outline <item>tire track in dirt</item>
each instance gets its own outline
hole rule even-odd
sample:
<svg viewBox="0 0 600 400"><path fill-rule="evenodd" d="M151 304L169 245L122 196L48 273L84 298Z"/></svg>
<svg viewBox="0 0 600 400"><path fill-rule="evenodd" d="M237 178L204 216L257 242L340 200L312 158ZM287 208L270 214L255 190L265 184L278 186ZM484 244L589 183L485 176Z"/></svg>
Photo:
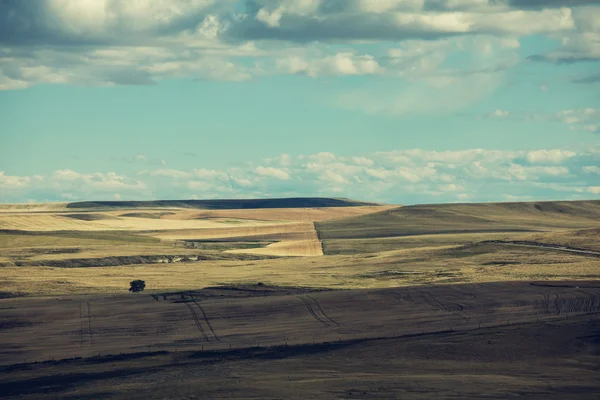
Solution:
<svg viewBox="0 0 600 400"><path fill-rule="evenodd" d="M91 310L89 302L80 302L80 308L79 306L80 316L80 346L86 346L84 345L94 346L94 340L92 331L91 318Z"/></svg>
<svg viewBox="0 0 600 400"><path fill-rule="evenodd" d="M596 292L588 293L577 292L564 295L562 295L555 293L543 295L542 299L534 302L535 306L542 309L545 314L555 314L557 315L579 313L596 313L600 312L600 294Z"/></svg>
<svg viewBox="0 0 600 400"><path fill-rule="evenodd" d="M213 336L216 341L220 341L220 339L218 335L217 335L210 322L205 311L201 305L198 302L194 296L190 294L190 298L191 298L194 304L195 304L202 314L204 322L205 322L211 332Z"/></svg>
<svg viewBox="0 0 600 400"><path fill-rule="evenodd" d="M450 313L455 316L468 322L472 318L468 313L464 311L464 306L458 303L449 305L446 305L440 301L434 296L430 293L427 292L420 289L415 289L415 291L420 298L428 305L441 311Z"/></svg>
<svg viewBox="0 0 600 400"><path fill-rule="evenodd" d="M94 340L92 331L91 318L91 311L89 302L86 302L87 306L88 316L88 331L90 343L92 345L94 345Z"/></svg>
<svg viewBox="0 0 600 400"><path fill-rule="evenodd" d="M478 243L486 244L490 243L493 244L502 245L517 246L535 248L549 250L554 251L567 252L580 255L596 257L600 257L600 252L592 250L586 249L576 248L563 245L556 244L542 243L527 241L515 241L490 240L484 241Z"/></svg>
<svg viewBox="0 0 600 400"><path fill-rule="evenodd" d="M332 323L337 326L339 326L341 325L327 315L322 308L320 304L316 299L309 295L306 295L306 297L312 300L319 311L324 318Z"/></svg>
<svg viewBox="0 0 600 400"><path fill-rule="evenodd" d="M316 313L311 305L307 299L301 296L297 296L297 298L301 300L307 310L313 318L324 325L325 326L329 328L330 324L327 319L323 319Z"/></svg>
<svg viewBox="0 0 600 400"><path fill-rule="evenodd" d="M191 315L196 325L198 330L201 334L205 341L210 341L203 328L195 311L191 305L186 301L185 303L184 303L190 312Z"/></svg>

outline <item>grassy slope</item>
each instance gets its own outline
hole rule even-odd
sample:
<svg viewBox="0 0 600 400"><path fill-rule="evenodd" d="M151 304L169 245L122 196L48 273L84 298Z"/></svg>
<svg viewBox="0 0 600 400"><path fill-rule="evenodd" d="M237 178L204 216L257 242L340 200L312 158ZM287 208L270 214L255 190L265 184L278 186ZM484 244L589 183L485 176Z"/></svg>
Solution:
<svg viewBox="0 0 600 400"><path fill-rule="evenodd" d="M403 207L367 215L339 220L318 222L317 227L321 239L341 239L374 238L428 234L490 232L511 232L596 227L600 224L600 201L559 201L555 202L519 203L497 203L421 205Z"/></svg>

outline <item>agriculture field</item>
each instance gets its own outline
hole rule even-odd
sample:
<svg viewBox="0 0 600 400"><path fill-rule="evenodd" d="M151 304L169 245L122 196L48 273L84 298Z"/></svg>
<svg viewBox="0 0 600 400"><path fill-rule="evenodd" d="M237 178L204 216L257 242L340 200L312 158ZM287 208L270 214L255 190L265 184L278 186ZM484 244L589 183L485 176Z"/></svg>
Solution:
<svg viewBox="0 0 600 400"><path fill-rule="evenodd" d="M324 221L317 224L321 239L372 238L406 236L426 234L446 234L479 233L550 231L559 229L596 228L600 219L600 201L558 201L556 202L507 203L456 204L420 205L397 208L357 217L330 221Z"/></svg>
<svg viewBox="0 0 600 400"><path fill-rule="evenodd" d="M497 398L517 395L548 398L570 387L579 398L594 398L600 343L596 338L600 320L600 205L599 201L428 205L403 207L346 202L336 204L320 199L328 207L309 206L303 201L292 203L302 207L242 209L247 203L210 203L207 210L194 203L92 203L5 208L0 215L0 364L4 364L0 385L0 397L43 398L132 398L149 396L143 387L164 379L180 397L216 398L280 398L293 391L300 398L397 398L400 392L411 398L465 398L484 389ZM130 280L144 279L147 290L136 294L128 293ZM547 375L563 376L562 384L550 384ZM277 201L274 206L290 205L289 201ZM425 393L414 382L429 387ZM236 380L227 387L223 380Z"/></svg>
<svg viewBox="0 0 600 400"><path fill-rule="evenodd" d="M253 398L292 391L302 397L339 398L341 394L362 398L393 398L399 389L426 398L451 398L448 393L471 395L481 390L492 391L501 397L520 393L525 396L552 395L557 390L574 390L579 398L592 398L599 389L596 369L598 358L597 330L600 326L600 281L564 282L527 282L344 291L323 291L286 287L253 286L210 288L194 291L131 295L57 297L53 299L12 299L3 301L0 339L4 345L0 386L4 397L47 398L58 395L126 398L148 392L147 384L160 392L168 381L170 392L205 397L239 398L242 391ZM36 365L30 362L39 359L64 361ZM455 385L468 381L471 385Z"/></svg>

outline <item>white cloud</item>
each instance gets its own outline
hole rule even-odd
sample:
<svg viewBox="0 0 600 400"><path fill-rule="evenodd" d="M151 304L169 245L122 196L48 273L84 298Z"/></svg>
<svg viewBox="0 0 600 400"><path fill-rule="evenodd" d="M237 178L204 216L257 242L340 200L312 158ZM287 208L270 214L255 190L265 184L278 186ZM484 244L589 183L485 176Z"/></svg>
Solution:
<svg viewBox="0 0 600 400"><path fill-rule="evenodd" d="M531 163L561 163L568 159L577 155L575 152L566 150L556 149L551 150L539 150L531 151L527 152L526 159Z"/></svg>
<svg viewBox="0 0 600 400"><path fill-rule="evenodd" d="M205 181L190 181L186 184L189 189L196 190L207 191L212 189L213 188L213 184Z"/></svg>
<svg viewBox="0 0 600 400"><path fill-rule="evenodd" d="M279 71L289 74L305 74L312 77L327 75L371 75L383 73L384 70L373 56L369 55L356 55L350 52L339 53L319 59L309 60L296 56L281 58L276 61L276 65Z"/></svg>
<svg viewBox="0 0 600 400"><path fill-rule="evenodd" d="M514 151L471 149L452 151L435 151L419 149L387 151L347 157L328 152L292 157L283 157L286 166L280 168L282 156L272 157L268 164L257 166L251 162L231 168L217 169L176 170L164 169L134 173L133 177L123 173L111 172L82 173L71 169L60 170L46 176L12 177L0 172L3 200L36 199L42 201L64 199L77 200L113 198L116 193L127 199L167 198L189 198L193 195L203 198L228 198L304 196L339 196L383 202L416 203L434 201L438 202L462 200L475 201L503 200L506 196L529 196L536 199L563 198L573 195L591 199L598 194L592 188L600 187L600 151L592 147L584 151L567 149L545 149ZM15 190L3 190L8 185Z"/></svg>
<svg viewBox="0 0 600 400"><path fill-rule="evenodd" d="M188 172L178 170L170 169L156 169L158 170L150 171L142 171L142 174L146 174L152 176L162 176L176 179L179 178L183 178L190 177L192 174Z"/></svg>
<svg viewBox="0 0 600 400"><path fill-rule="evenodd" d="M196 169L192 171L192 175L198 178L211 180L216 179L225 180L229 179L229 177L227 173L223 171L214 170L202 168L203 169Z"/></svg>
<svg viewBox="0 0 600 400"><path fill-rule="evenodd" d="M499 110L495 110L492 114L492 117L501 118L505 118L509 116L511 112L504 110L497 109Z"/></svg>
<svg viewBox="0 0 600 400"><path fill-rule="evenodd" d="M585 166L581 169L585 172L589 173L600 174L600 167L596 166Z"/></svg>
<svg viewBox="0 0 600 400"><path fill-rule="evenodd" d="M321 173L320 178L321 181L337 184L347 184L349 183L348 179L347 179L338 173L335 172L330 170L326 170Z"/></svg>
<svg viewBox="0 0 600 400"><path fill-rule="evenodd" d="M583 7L573 8L572 16L574 29L569 30L560 36L561 46L556 50L551 51L545 54L535 56L534 59L539 59L557 63L570 63L582 61L587 61L600 60L600 22L600 8L593 6Z"/></svg>
<svg viewBox="0 0 600 400"><path fill-rule="evenodd" d="M443 192L456 192L463 191L465 188L463 186L455 184L448 184L444 185L440 185L436 188L439 190Z"/></svg>
<svg viewBox="0 0 600 400"><path fill-rule="evenodd" d="M0 187L5 189L9 189L22 188L26 186L31 182L31 178L24 176L23 177L19 176L14 176L6 175L4 171L0 171Z"/></svg>
<svg viewBox="0 0 600 400"><path fill-rule="evenodd" d="M364 157L352 157L351 160L354 163L358 165L366 166L370 166L373 165L374 161L368 158Z"/></svg>
<svg viewBox="0 0 600 400"><path fill-rule="evenodd" d="M255 173L261 176L269 177L273 177L282 180L288 180L290 177L288 173L282 169L271 167L264 167L260 166L255 169Z"/></svg>
<svg viewBox="0 0 600 400"><path fill-rule="evenodd" d="M582 130L594 133L598 131L600 126L600 109L599 109L589 107L584 109L571 109L558 112L555 116L556 119L568 125L571 130Z"/></svg>
<svg viewBox="0 0 600 400"><path fill-rule="evenodd" d="M139 190L146 189L146 184L140 181L132 181L123 176L117 174L113 172L103 173L97 173L87 174L81 173L68 169L57 170L52 177L54 182L71 182L75 185L84 185L82 189L86 188L96 190L112 190L116 189L131 190Z"/></svg>
<svg viewBox="0 0 600 400"><path fill-rule="evenodd" d="M161 80L177 78L245 81L258 76L277 74L303 74L314 77L323 76L377 75L403 78L408 80L421 79L429 87L449 90L426 93L421 100L435 99L433 106L444 109L455 109L478 100L503 83L502 70L516 64L520 35L542 34L565 35L567 41L558 55L547 55L557 60L569 53L593 55L597 52L597 11L593 8L561 8L509 7L506 3L481 0L354 0L340 1L318 0L255 0L246 4L246 12L237 0L164 0L150 1L128 0L48 0L43 2L3 2L0 9L1 45L0 89L20 89L43 83L85 85L151 85ZM478 58L473 64L461 69L442 67L449 53L468 51ZM376 104L370 112L401 114L408 108L408 100L390 96L393 101L389 108ZM371 54L364 50L363 43L376 43L380 49ZM408 99L423 90L419 86L409 90Z"/></svg>

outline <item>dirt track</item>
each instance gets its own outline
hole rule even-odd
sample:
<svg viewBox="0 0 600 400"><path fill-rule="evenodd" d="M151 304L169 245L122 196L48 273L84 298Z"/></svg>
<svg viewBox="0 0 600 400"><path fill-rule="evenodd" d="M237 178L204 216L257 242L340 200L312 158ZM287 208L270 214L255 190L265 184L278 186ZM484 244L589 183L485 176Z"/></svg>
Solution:
<svg viewBox="0 0 600 400"><path fill-rule="evenodd" d="M509 241L492 240L488 241L484 241L479 243L490 243L502 245L517 246L535 248L552 250L592 256L596 257L600 257L600 252L587 249L583 249L570 247L562 245L546 243L542 243L527 241Z"/></svg>

